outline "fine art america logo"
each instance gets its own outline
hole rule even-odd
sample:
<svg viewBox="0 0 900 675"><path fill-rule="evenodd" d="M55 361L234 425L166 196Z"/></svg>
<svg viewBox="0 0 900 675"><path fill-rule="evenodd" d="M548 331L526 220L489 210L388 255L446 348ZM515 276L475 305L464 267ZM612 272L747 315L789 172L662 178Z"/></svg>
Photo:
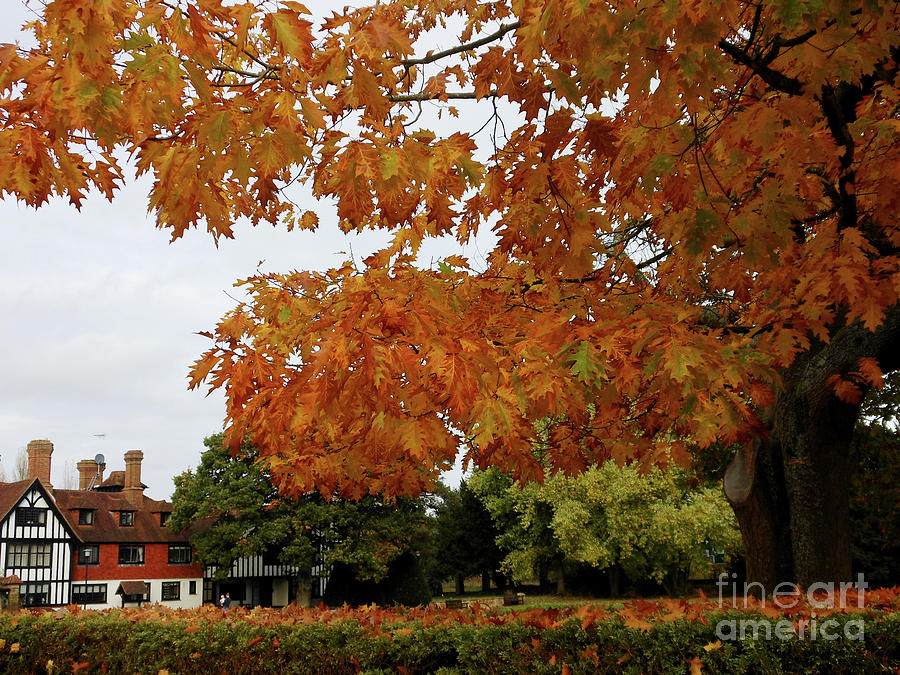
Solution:
<svg viewBox="0 0 900 675"><path fill-rule="evenodd" d="M801 619L796 622L782 617L776 620L768 619L734 619L720 620L716 625L716 636L722 641L771 639L786 640L835 640L842 637L847 640L864 641L864 622L861 618L848 620L842 623L832 618L820 619L813 610L808 618ZM834 582L815 582L806 589L805 597L812 609L845 609L849 607L863 608L865 591L868 587L861 572L855 583L841 582L837 588ZM737 583L728 579L725 573L719 575L717 583L719 608L727 609L729 599L731 608L741 608L741 599L743 608L753 607L765 611L768 594L764 585L758 582L743 583L740 595ZM805 596L798 586L790 582L781 582L772 591L771 598L772 608L778 613L795 608ZM761 599L747 603L751 595L757 596ZM730 596L726 596L724 591L730 587Z"/></svg>

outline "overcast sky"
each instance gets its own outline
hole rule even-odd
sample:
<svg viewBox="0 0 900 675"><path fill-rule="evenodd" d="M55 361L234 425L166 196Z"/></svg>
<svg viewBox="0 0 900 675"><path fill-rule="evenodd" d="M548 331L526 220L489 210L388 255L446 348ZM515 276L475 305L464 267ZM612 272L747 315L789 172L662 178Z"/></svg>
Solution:
<svg viewBox="0 0 900 675"><path fill-rule="evenodd" d="M214 244L210 236L194 231L172 244L147 213L148 183L131 181L111 204L94 195L85 202L80 213L59 199L35 212L8 197L0 202L0 458L7 480L13 480L16 454L33 438L53 441L51 480L56 487L65 487L64 469L74 476L75 462L104 453L108 472L124 468L123 452L134 448L144 451L142 478L152 498L170 498L175 475L198 464L203 438L222 429L225 404L221 394L187 390L188 369L210 343L196 332L210 329L235 303L230 295L234 281L260 270L323 269L338 264L350 247L358 259L375 249L384 236L345 237L338 229L331 206L305 204L318 210L323 227L314 234L237 225L237 239ZM18 28L30 14L21 0L6 0L0 29L0 43L20 40Z"/></svg>

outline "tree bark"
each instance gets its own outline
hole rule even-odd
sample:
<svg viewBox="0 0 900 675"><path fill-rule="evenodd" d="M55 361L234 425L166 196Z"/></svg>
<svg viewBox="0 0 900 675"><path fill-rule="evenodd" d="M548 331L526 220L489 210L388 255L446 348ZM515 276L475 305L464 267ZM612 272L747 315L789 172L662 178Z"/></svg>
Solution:
<svg viewBox="0 0 900 675"><path fill-rule="evenodd" d="M725 476L725 492L730 501L740 528L744 545L748 580L759 582L766 588L771 589L781 580L790 579L793 575L792 552L785 485L778 445L761 439L755 439L748 447L741 448L727 469ZM737 583L737 578L728 580Z"/></svg>
<svg viewBox="0 0 900 675"><path fill-rule="evenodd" d="M894 307L878 330L871 333L856 323L838 330L828 344L817 344L802 354L782 375L782 386L772 407L762 416L768 432L740 449L730 464L724 478L725 493L732 505L742 533L746 557L748 582L759 582L752 590L771 594L780 582L793 582L806 589L810 584L849 581L851 576L850 537L847 454L861 404L839 400L829 379L833 375L846 375L857 368L860 357L877 357L884 372L897 368L900 351L900 310Z"/></svg>
<svg viewBox="0 0 900 675"><path fill-rule="evenodd" d="M554 567L556 580L556 594L561 596L566 594L566 588L563 559L558 559L555 563Z"/></svg>
<svg viewBox="0 0 900 675"><path fill-rule="evenodd" d="M310 607L312 604L312 578L308 575L299 575L296 579L296 595L294 601L295 604L300 607Z"/></svg>
<svg viewBox="0 0 900 675"><path fill-rule="evenodd" d="M617 563L608 568L608 574L610 589L610 597L614 598L618 598L620 594L620 589L621 569Z"/></svg>

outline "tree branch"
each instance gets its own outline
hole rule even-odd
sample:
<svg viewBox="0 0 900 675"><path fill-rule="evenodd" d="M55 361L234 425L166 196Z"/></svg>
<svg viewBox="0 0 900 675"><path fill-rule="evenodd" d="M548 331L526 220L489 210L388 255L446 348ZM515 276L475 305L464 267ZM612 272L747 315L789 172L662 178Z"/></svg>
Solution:
<svg viewBox="0 0 900 675"><path fill-rule="evenodd" d="M479 99L475 92L447 92L439 94L432 94L423 92L415 94L396 94L388 95L387 99L392 102L413 102L432 101L468 99L474 100ZM491 90L481 98L489 98L497 96L497 90Z"/></svg>
<svg viewBox="0 0 900 675"><path fill-rule="evenodd" d="M732 57L735 61L748 67L767 84L778 91L791 95L796 95L803 92L803 83L798 79L789 77L769 67L769 63L774 57L766 59L751 55L736 45L735 45L722 38L718 44L719 48Z"/></svg>
<svg viewBox="0 0 900 675"><path fill-rule="evenodd" d="M495 32L482 38L439 52L434 53L424 57L404 60L400 63L408 70L415 65L425 65L453 55L474 49L494 41L502 37L507 33L512 31L520 27L520 22L518 21L503 26Z"/></svg>

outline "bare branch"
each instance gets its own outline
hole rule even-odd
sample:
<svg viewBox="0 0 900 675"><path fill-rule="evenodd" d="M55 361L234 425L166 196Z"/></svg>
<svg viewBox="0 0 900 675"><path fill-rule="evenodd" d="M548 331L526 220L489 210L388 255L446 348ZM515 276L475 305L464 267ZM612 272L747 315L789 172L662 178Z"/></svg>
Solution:
<svg viewBox="0 0 900 675"><path fill-rule="evenodd" d="M423 65L432 63L444 58L460 53L472 50L501 38L506 34L520 27L520 22L518 21L503 26L495 32L480 39L465 43L449 49L434 53L424 57L404 60L401 63L407 70L416 65Z"/></svg>

